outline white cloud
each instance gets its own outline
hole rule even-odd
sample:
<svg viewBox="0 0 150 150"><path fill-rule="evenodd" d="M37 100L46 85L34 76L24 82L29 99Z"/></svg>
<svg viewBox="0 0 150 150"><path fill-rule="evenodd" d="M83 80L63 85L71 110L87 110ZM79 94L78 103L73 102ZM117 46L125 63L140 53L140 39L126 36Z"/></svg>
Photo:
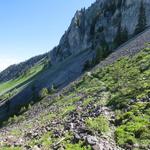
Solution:
<svg viewBox="0 0 150 150"><path fill-rule="evenodd" d="M7 58L3 57L1 58L0 59L0 71L4 70L5 69L9 66L13 64L19 63L21 61L15 58Z"/></svg>

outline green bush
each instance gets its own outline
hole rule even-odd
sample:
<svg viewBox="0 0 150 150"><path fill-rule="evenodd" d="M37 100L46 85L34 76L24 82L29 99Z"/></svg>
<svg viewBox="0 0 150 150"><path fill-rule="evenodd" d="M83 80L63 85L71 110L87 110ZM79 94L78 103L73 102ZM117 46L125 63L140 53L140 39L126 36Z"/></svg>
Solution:
<svg viewBox="0 0 150 150"><path fill-rule="evenodd" d="M48 94L49 93L47 88L43 88L39 93L39 97L42 98L46 97Z"/></svg>
<svg viewBox="0 0 150 150"><path fill-rule="evenodd" d="M49 91L50 94L54 94L56 91L57 88L53 83Z"/></svg>
<svg viewBox="0 0 150 150"><path fill-rule="evenodd" d="M146 108L147 104L141 103L135 103L128 112L122 114L122 116L120 113L120 116L118 120L120 119L120 123L121 122L115 132L117 143L121 146L125 146L123 145L128 144L132 145L136 143L140 144L143 142L144 142L146 147L146 143L149 143L150 145L150 123L149 121L150 117L148 113L149 112L148 109L150 108Z"/></svg>
<svg viewBox="0 0 150 150"><path fill-rule="evenodd" d="M101 133L109 131L109 123L108 119L104 116L102 115L96 118L88 118L85 122L87 126L88 127L90 127L88 128L94 131L99 131L97 132Z"/></svg>
<svg viewBox="0 0 150 150"><path fill-rule="evenodd" d="M90 146L86 146L88 147L81 145L83 144L78 143L80 144L66 144L66 146L65 144L66 150L91 150L91 147Z"/></svg>

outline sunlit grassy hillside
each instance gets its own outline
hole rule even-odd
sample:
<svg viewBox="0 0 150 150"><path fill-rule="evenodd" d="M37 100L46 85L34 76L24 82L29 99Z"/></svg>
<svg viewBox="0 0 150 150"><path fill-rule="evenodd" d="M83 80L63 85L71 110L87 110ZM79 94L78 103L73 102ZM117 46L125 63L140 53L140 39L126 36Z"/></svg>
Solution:
<svg viewBox="0 0 150 150"><path fill-rule="evenodd" d="M38 63L34 66L28 70L23 74L21 76L17 77L14 79L10 80L6 82L1 83L0 86L0 96L2 97L1 99L9 98L10 97L16 93L19 92L19 89L24 86L33 78L44 69L45 63L42 61Z"/></svg>

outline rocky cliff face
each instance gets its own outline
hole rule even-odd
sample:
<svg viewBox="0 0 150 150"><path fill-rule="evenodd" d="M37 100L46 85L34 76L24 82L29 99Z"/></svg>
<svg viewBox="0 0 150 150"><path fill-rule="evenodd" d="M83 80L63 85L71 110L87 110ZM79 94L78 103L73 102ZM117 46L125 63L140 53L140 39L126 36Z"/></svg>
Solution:
<svg viewBox="0 0 150 150"><path fill-rule="evenodd" d="M55 63L61 61L67 57L73 54L75 54L82 51L82 50L89 49L95 49L100 46L103 42L104 40L108 43L110 48L113 49L113 46L115 38L116 38L119 25L121 29L126 29L128 33L128 38L131 38L134 34L135 29L138 22L141 4L142 1L143 3L146 15L146 26L150 26L150 15L149 17L150 11L150 1L148 0L97 0L94 4L86 10L87 9L82 9L81 11L77 11L74 17L71 22L71 24L68 29L63 36L60 41L60 44L51 51L51 59L52 63Z"/></svg>

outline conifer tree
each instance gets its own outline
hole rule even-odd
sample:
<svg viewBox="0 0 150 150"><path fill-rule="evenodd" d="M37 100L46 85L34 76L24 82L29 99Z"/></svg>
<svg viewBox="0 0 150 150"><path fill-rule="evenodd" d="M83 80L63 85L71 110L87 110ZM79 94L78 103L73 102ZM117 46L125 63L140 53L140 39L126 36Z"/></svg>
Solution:
<svg viewBox="0 0 150 150"><path fill-rule="evenodd" d="M114 40L115 46L115 48L120 45L127 41L128 39L128 32L125 26L123 29L121 26L121 24L119 24L116 36Z"/></svg>
<svg viewBox="0 0 150 150"><path fill-rule="evenodd" d="M122 28L121 35L121 41L122 43L121 44L127 41L128 39L128 31L126 27L125 26L123 30Z"/></svg>
<svg viewBox="0 0 150 150"><path fill-rule="evenodd" d="M120 12L118 16L118 23L117 28L118 26L117 31L117 33L115 38L114 39L114 48L116 48L128 40L128 31L126 27L123 28L121 24L122 24L122 13Z"/></svg>
<svg viewBox="0 0 150 150"><path fill-rule="evenodd" d="M87 60L84 65L83 67L83 71L86 71L91 68L91 64L89 60Z"/></svg>
<svg viewBox="0 0 150 150"><path fill-rule="evenodd" d="M101 41L101 46L100 47L96 49L96 53L95 64L97 64L104 59L109 55L111 51L110 50L108 44L105 39L105 38L104 36L103 41Z"/></svg>
<svg viewBox="0 0 150 150"><path fill-rule="evenodd" d="M121 40L120 42L121 36L121 21L119 21L117 32L116 36L114 40L115 46L116 47L121 44Z"/></svg>
<svg viewBox="0 0 150 150"><path fill-rule="evenodd" d="M142 0L141 1L141 3L139 11L138 22L135 29L135 34L137 34L143 31L144 31L144 30L146 27L146 22L147 22L145 8Z"/></svg>

